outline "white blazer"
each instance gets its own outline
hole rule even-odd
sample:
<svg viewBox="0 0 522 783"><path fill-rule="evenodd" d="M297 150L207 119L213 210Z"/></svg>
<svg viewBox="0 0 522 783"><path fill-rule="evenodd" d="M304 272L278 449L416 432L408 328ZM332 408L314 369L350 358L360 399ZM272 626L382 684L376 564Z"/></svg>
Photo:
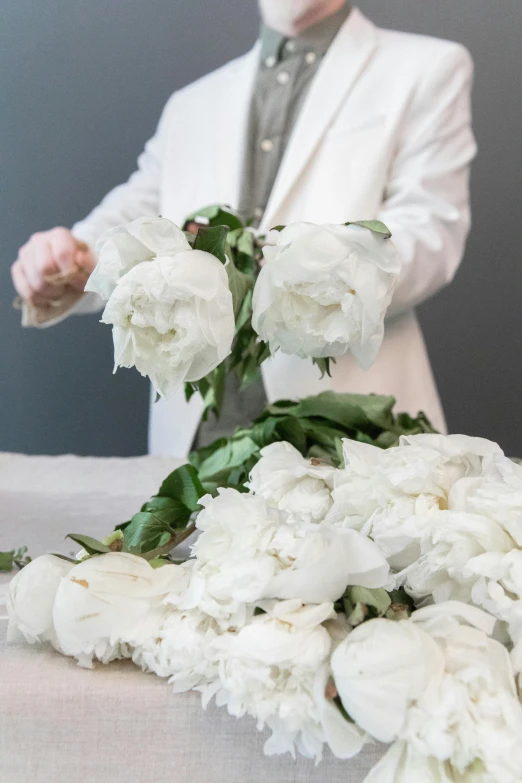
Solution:
<svg viewBox="0 0 522 783"><path fill-rule="evenodd" d="M404 263L389 314L381 352L371 369L363 373L349 355L338 360L331 377L321 379L312 362L282 355L272 357L261 368L268 399L297 398L328 389L345 392L394 394L398 410L414 414L422 410L444 431L444 417L414 307L451 281L460 263L470 223L468 182L469 166L476 149L471 127L470 96L473 66L468 52L459 44L422 36L378 29L357 9L353 10L332 44L312 84L286 150L260 230L295 221L342 222L379 217L389 226ZM180 224L188 213L215 202L237 207L243 158L247 136L247 116L259 55L258 44L251 51L172 95L165 108L155 136L148 142L129 181L111 191L86 219L73 227L74 234L92 246L107 228L145 215L163 215ZM151 404L149 443L151 453L184 457L189 449L200 420L202 404L197 396L187 405L181 390L173 399ZM74 309L78 312L91 312L102 307L99 299L88 293Z"/></svg>

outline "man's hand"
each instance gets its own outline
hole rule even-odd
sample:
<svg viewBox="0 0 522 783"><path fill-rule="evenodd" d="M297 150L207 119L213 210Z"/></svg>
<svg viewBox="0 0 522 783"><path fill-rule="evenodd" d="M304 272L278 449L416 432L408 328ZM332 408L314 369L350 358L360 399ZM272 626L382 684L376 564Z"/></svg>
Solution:
<svg viewBox="0 0 522 783"><path fill-rule="evenodd" d="M35 305L46 305L62 296L67 286L77 291L83 291L88 278L93 270L96 263L94 255L86 244L76 239L67 228L58 227L48 231L33 234L27 243L20 248L16 262L12 265L11 272L14 285L19 295L25 300Z"/></svg>

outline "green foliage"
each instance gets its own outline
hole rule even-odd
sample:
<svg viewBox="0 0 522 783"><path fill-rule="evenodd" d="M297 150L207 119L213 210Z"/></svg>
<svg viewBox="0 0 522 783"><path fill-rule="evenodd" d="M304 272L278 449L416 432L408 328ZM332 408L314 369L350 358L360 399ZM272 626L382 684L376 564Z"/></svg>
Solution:
<svg viewBox="0 0 522 783"><path fill-rule="evenodd" d="M198 501L205 494L205 490L199 479L196 469L191 465L184 465L174 471L164 480L157 494L144 504L141 509L129 522L122 525L125 551L144 556L148 559L154 559L173 548L184 539L192 516L199 508Z"/></svg>
<svg viewBox="0 0 522 783"><path fill-rule="evenodd" d="M330 367L331 363L335 363L335 358L331 357L318 358L316 357L312 359L313 364L317 366L321 372L321 379L326 375L331 378L331 374Z"/></svg>
<svg viewBox="0 0 522 783"><path fill-rule="evenodd" d="M0 572L9 572L16 568L21 569L26 565L31 562L31 557L27 555L28 550L27 546L22 546L17 550L13 550L6 552L0 552Z"/></svg>
<svg viewBox="0 0 522 783"><path fill-rule="evenodd" d="M394 416L392 411L395 401L393 397L374 395L340 394L328 391L299 401L281 401L269 406L249 427L237 429L230 438L222 438L190 455L191 464L197 469L200 479L207 491L214 492L217 486L242 488L263 447L278 441L288 441L304 456L323 460L335 466L342 465L342 453L341 442L344 437L384 448L397 445L401 435L435 431L422 413L416 418L402 415Z"/></svg>
<svg viewBox="0 0 522 783"><path fill-rule="evenodd" d="M0 552L0 572L9 572L13 570L14 564L14 556L15 552L14 550L7 552Z"/></svg>
<svg viewBox="0 0 522 783"><path fill-rule="evenodd" d="M336 604L337 611L345 613L351 626L356 626L368 620L380 617L397 621L408 618L413 610L413 603L410 597L402 590L387 592L384 588L372 589L359 586L352 586L347 588L345 594Z"/></svg>
<svg viewBox="0 0 522 783"><path fill-rule="evenodd" d="M213 227L200 227L193 243L193 249L203 251L214 255L220 262L224 264L226 260L225 252L228 229L226 226L217 226Z"/></svg>
<svg viewBox="0 0 522 783"><path fill-rule="evenodd" d="M382 222L378 220L362 220L360 221L346 222L346 226L353 225L360 226L380 235L382 239L387 239L391 238L392 234L388 227Z"/></svg>
<svg viewBox="0 0 522 783"><path fill-rule="evenodd" d="M102 542L95 539L89 536L81 534L67 534L66 538L69 538L82 547L89 555L104 554L112 551L110 547Z"/></svg>
<svg viewBox="0 0 522 783"><path fill-rule="evenodd" d="M243 225L241 220L236 213L229 208L226 208L220 205L211 205L198 210L187 217L184 226L185 229L190 223L194 223L206 225L210 227L221 226L225 226L231 231L238 229L242 229Z"/></svg>

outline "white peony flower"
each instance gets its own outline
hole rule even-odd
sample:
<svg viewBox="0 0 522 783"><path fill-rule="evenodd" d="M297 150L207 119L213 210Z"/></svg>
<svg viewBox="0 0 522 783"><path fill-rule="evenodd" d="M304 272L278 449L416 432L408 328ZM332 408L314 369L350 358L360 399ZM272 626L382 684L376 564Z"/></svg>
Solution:
<svg viewBox="0 0 522 783"><path fill-rule="evenodd" d="M10 623L20 631L30 643L49 641L55 643L55 636L53 622L53 606L60 583L73 567L72 563L52 555L43 555L30 562L10 581L6 598L6 602Z"/></svg>
<svg viewBox="0 0 522 783"><path fill-rule="evenodd" d="M413 620L433 637L444 655L444 677L440 680L431 682L416 703L411 705L401 737L418 752L450 763L456 774L456 780L485 781L493 783L519 783L522 766L522 707L518 698L508 652L503 645L489 637L494 627L494 619L477 609L449 602L421 610L413 615Z"/></svg>
<svg viewBox="0 0 522 783"><path fill-rule="evenodd" d="M204 704L215 694L218 706L226 705L230 714L238 718L247 715L256 718L259 730L266 725L272 729L272 736L265 745L265 754L270 755L289 752L295 755L295 746L303 755L320 759L324 740L320 712L314 696L314 690L317 672L326 665L331 646L330 636L321 623L333 614L333 605L328 603L313 607L306 607L295 601L264 605L271 612L256 617L236 634L223 634L212 643L219 665L219 681L203 691Z"/></svg>
<svg viewBox="0 0 522 783"><path fill-rule="evenodd" d="M455 482L482 475L489 470L490 460L504 459L500 448L495 444L481 439L457 435L453 436L427 435L402 437L398 447L385 450L348 440L343 441L345 468L334 474L333 504L326 518L326 522L337 527L349 527L359 530L376 542L395 568L403 568L414 562L420 555L420 541L425 530L435 524L435 516L439 511L448 509Z"/></svg>
<svg viewBox="0 0 522 783"><path fill-rule="evenodd" d="M74 566L60 583L54 604L53 619L59 647L64 654L75 657L81 666L92 667L93 657L106 664L115 658L130 657L133 648L148 640L157 629L167 610L162 604L169 592L184 590L188 581L185 569L175 565L167 565L154 570L145 559L130 554L114 552L93 557Z"/></svg>
<svg viewBox="0 0 522 783"><path fill-rule="evenodd" d="M384 317L391 300L400 265L399 257L392 242L360 226L318 225L308 223L293 223L278 233L276 245L266 245L263 250L265 262L255 286L253 301L253 327L263 340L269 343L272 354L279 348L285 353L318 358L341 356L350 350L362 368L369 368L379 352L384 332Z"/></svg>
<svg viewBox="0 0 522 783"><path fill-rule="evenodd" d="M499 619L507 623L509 635L514 645L511 658L516 673L522 672L522 551L516 548L505 554L500 552L487 552L471 559L467 566L467 570L476 579L472 592L472 601Z"/></svg>
<svg viewBox="0 0 522 783"><path fill-rule="evenodd" d="M185 236L184 232L168 219L158 217L156 218L140 218L130 223L110 229L100 236L96 246L97 264L86 285L85 290L97 293L107 302L121 277L131 270L137 264L160 257L172 257L183 251L190 250L190 245Z"/></svg>
<svg viewBox="0 0 522 783"><path fill-rule="evenodd" d="M475 608L454 601L420 610L412 615L412 619L395 623L384 620L372 620L357 628L335 651L331 659L335 682L347 711L374 736L399 741L367 780L371 783L414 783L418 780L518 783L522 766L522 708L517 696L508 653L501 644L489 638L495 623L494 618ZM412 682L408 683L405 669L407 660L411 661ZM350 653L350 644L356 644L356 649ZM403 644L404 655L398 654Z"/></svg>
<svg viewBox="0 0 522 783"><path fill-rule="evenodd" d="M182 692L208 684L217 677L217 664L210 654L210 644L220 634L220 629L212 618L197 610L185 612L173 609L161 617L162 621L156 631L133 651L132 660L144 670L151 671L161 677L168 677L175 693Z"/></svg>
<svg viewBox="0 0 522 783"><path fill-rule="evenodd" d="M406 566L417 558L420 552L418 540L420 522L438 510L441 501L440 490L436 480L436 469L439 459L439 453L431 449L422 447L408 449L399 447L385 450L366 444L345 440L343 446L345 468L336 472L332 494L333 503L325 522L335 527L355 529L370 537L375 541L394 567L398 568Z"/></svg>
<svg viewBox="0 0 522 783"><path fill-rule="evenodd" d="M232 298L225 268L212 254L196 250L185 250L173 257L163 256L147 263L138 264L123 276L116 286L104 310L102 321L113 325L115 368L135 366L141 374L149 376L157 392L169 398L183 382L197 381L217 367L230 352L235 328Z"/></svg>
<svg viewBox="0 0 522 783"><path fill-rule="evenodd" d="M318 526L314 525L302 526L297 530L288 525L279 530L274 537L272 550L279 562L279 566L265 593L266 597L285 599L298 598L308 603L318 603L324 601L334 601L340 598L348 585L357 585L370 588L386 587L391 589L395 586L386 559L374 543L356 531L350 530L337 530L325 525Z"/></svg>
<svg viewBox="0 0 522 783"><path fill-rule="evenodd" d="M417 600L431 595L436 603L452 599L467 602L471 601L473 588L478 578L469 568L470 560L484 553L493 552L508 553L514 548L514 541L499 524L484 516L451 511L440 511L435 515L430 517L428 524L423 526L420 532L421 554L417 561L410 565L400 576L408 593Z"/></svg>
<svg viewBox="0 0 522 783"><path fill-rule="evenodd" d="M456 482L450 491L448 505L452 510L465 511L486 516L492 519L502 526L513 538L518 546L522 546L522 467L511 460L502 455L496 455L485 462L482 476L472 478L464 478Z"/></svg>
<svg viewBox="0 0 522 783"><path fill-rule="evenodd" d="M297 449L287 442L278 442L261 449L261 457L252 470L249 481L246 485L252 492L263 497L269 505L287 513L290 521L311 522L319 522L323 520L331 505L331 491L336 469L317 460L304 458Z"/></svg>
<svg viewBox="0 0 522 783"><path fill-rule="evenodd" d="M413 436L402 436L400 440L400 448L427 448L436 452L440 455L436 470L436 481L441 495L447 498L449 492L457 480L467 477L479 476L490 471L492 461L505 458L499 445L486 439L462 435L421 434Z"/></svg>
<svg viewBox="0 0 522 783"><path fill-rule="evenodd" d="M207 496L200 501L204 508L198 515L197 527L202 531L192 550L196 556L189 588L181 608L198 608L217 618L229 621L230 615L240 611L242 605L256 602L265 598L299 599L308 603L319 603L340 599L348 584L357 584L369 587L382 587L389 583L389 566L375 544L354 531L335 530L324 525L308 524L289 524L282 513L268 506L261 496L244 494L232 489L222 489L216 499Z"/></svg>
<svg viewBox="0 0 522 783"><path fill-rule="evenodd" d="M382 742L390 742L396 738L404 725L409 705L422 694L429 682L441 677L443 669L443 658L437 646L428 634L411 622L375 619L366 622L355 628L332 654L331 667L335 685L347 712L357 725Z"/></svg>

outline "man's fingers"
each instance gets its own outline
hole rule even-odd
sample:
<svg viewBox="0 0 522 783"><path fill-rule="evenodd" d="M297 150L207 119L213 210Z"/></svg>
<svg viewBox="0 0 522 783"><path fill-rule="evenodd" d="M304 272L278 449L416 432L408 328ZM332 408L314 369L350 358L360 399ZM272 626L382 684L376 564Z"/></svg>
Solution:
<svg viewBox="0 0 522 783"><path fill-rule="evenodd" d="M25 276L19 261L16 261L11 268L11 275L14 286L19 296L26 300L30 300L34 293Z"/></svg>
<svg viewBox="0 0 522 783"><path fill-rule="evenodd" d="M71 287L78 291L83 291L95 265L95 259L91 251L86 245L82 245L83 249L78 249L76 254L75 263L78 269L78 273L70 282Z"/></svg>
<svg viewBox="0 0 522 783"><path fill-rule="evenodd" d="M64 228L55 228L48 232L48 240L53 260L58 269L63 272L69 272L73 270L75 266L78 247L78 243L69 230Z"/></svg>
<svg viewBox="0 0 522 783"><path fill-rule="evenodd" d="M45 277L58 271L53 259L50 246L43 240L32 240L20 250L19 261L25 277L34 293L39 294L44 297L53 298L57 298L63 291L63 286L55 286L47 282Z"/></svg>

